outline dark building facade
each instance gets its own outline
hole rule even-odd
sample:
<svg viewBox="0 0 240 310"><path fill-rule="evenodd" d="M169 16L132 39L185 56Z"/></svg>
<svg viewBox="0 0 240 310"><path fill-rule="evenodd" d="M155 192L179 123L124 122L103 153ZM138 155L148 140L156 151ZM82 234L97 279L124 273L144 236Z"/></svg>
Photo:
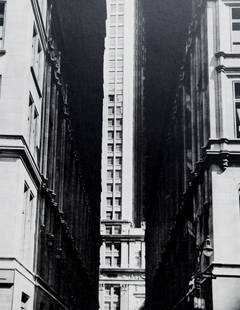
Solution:
<svg viewBox="0 0 240 310"><path fill-rule="evenodd" d="M100 195L101 191L100 174L101 148L101 116L103 91L102 86L102 68L105 28L105 4L100 5L98 1L72 1L69 6L65 1L10 0L0 1L1 29L0 71L1 95L0 162L1 178L0 203L1 233L0 252L0 309L9 310L22 309L37 310L84 309L89 310L98 308L99 249L101 244L100 231ZM86 37L96 35L95 45L86 41ZM95 147L91 146L94 139Z"/></svg>
<svg viewBox="0 0 240 310"><path fill-rule="evenodd" d="M146 264L147 290L146 307L151 310L158 309L238 309L240 305L239 294L239 241L239 212L238 113L239 61L239 23L240 1L193 1L191 5L192 20L189 26L188 37L184 51L184 58L174 97L169 103L167 117L160 119L164 133L161 137L158 176L158 181L151 196L146 195L146 216L147 220L146 231Z"/></svg>

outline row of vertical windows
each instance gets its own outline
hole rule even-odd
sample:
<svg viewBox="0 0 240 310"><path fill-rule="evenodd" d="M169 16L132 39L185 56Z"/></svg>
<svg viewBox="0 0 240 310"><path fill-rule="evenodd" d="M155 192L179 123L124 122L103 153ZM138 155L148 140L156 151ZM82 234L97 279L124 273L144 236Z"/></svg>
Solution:
<svg viewBox="0 0 240 310"><path fill-rule="evenodd" d="M111 26L109 29L110 37L116 37L114 36L123 37L124 33L124 26L122 25L117 27L115 26Z"/></svg>
<svg viewBox="0 0 240 310"><path fill-rule="evenodd" d="M122 171L120 170L116 170L115 173L115 177L117 180L121 180L122 176ZM109 180L113 179L113 170L107 170L107 177Z"/></svg>
<svg viewBox="0 0 240 310"><path fill-rule="evenodd" d="M118 12L119 13L123 13L124 11L124 4L122 3L117 4L119 5L115 4L110 4L110 13L113 14Z"/></svg>
<svg viewBox="0 0 240 310"><path fill-rule="evenodd" d="M113 127L114 125L114 119L108 119L108 127ZM121 127L122 125L122 119L116 119L116 127ZM109 107L108 113L109 111L109 115L113 115L114 113L114 108L110 109Z"/></svg>
<svg viewBox="0 0 240 310"><path fill-rule="evenodd" d="M118 183L116 183L115 186L115 194L120 193L121 193L122 189L122 184ZM113 192L113 185L112 183L108 183L107 186L107 192L108 194L112 194Z"/></svg>
<svg viewBox="0 0 240 310"><path fill-rule="evenodd" d="M110 60L115 59L123 59L124 53L124 51L122 47L118 47L116 50L114 47L110 47L109 52L109 58ZM115 44L114 45L115 47Z"/></svg>
<svg viewBox="0 0 240 310"><path fill-rule="evenodd" d="M121 229L121 225L106 225L106 226L105 230L107 235L112 235L112 234L116 235L120 235L122 230Z"/></svg>
<svg viewBox="0 0 240 310"><path fill-rule="evenodd" d="M106 219L109 220L121 220L122 215L121 211L113 211L115 212L111 211L106 211Z"/></svg>
<svg viewBox="0 0 240 310"><path fill-rule="evenodd" d="M108 131L108 140L113 140L114 138L114 131ZM117 140L121 140L122 138L122 131L116 131L116 138Z"/></svg>
<svg viewBox="0 0 240 310"><path fill-rule="evenodd" d="M120 197L116 197L115 200L115 206L120 207L121 207L121 198ZM108 196L107 201L107 207L112 207L113 205L113 198L109 198Z"/></svg>
<svg viewBox="0 0 240 310"><path fill-rule="evenodd" d="M119 25L124 23L124 15L110 15L110 25L114 25L118 24Z"/></svg>
<svg viewBox="0 0 240 310"><path fill-rule="evenodd" d="M122 164L122 158L120 157L116 157L115 160L115 165L117 166L121 166ZM112 157L108 157L107 160L107 165L109 166L113 166L114 160L114 158Z"/></svg>
<svg viewBox="0 0 240 310"><path fill-rule="evenodd" d="M115 147L115 152L118 153L122 153L122 144L116 144ZM114 144L108 144L108 153L113 153L114 151Z"/></svg>

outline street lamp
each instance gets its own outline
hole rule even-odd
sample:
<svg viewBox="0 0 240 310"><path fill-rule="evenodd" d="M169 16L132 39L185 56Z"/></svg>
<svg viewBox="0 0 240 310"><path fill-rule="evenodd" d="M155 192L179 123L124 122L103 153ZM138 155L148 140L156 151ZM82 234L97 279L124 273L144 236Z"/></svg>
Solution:
<svg viewBox="0 0 240 310"><path fill-rule="evenodd" d="M201 283L202 279L204 278L204 274L201 271L201 264L202 254L208 258L212 256L213 252L213 248L211 242L211 240L209 236L207 236L206 239L203 244L199 247L199 251L197 259L197 270L194 276L195 292L193 301L194 303L194 309L200 309L205 310L205 300L202 294Z"/></svg>

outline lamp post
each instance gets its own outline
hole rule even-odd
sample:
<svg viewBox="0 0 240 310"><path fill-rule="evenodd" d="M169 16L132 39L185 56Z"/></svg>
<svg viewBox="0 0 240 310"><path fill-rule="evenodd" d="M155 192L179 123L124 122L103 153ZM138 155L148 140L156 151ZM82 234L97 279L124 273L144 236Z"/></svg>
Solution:
<svg viewBox="0 0 240 310"><path fill-rule="evenodd" d="M213 253L213 248L211 243L211 239L208 235L202 246L199 247L199 251L197 259L197 270L194 276L195 292L193 301L194 307L194 309L200 309L204 310L206 309L205 300L202 294L201 284L203 277L204 279L204 275L201 271L201 264L202 254L207 257L210 258Z"/></svg>

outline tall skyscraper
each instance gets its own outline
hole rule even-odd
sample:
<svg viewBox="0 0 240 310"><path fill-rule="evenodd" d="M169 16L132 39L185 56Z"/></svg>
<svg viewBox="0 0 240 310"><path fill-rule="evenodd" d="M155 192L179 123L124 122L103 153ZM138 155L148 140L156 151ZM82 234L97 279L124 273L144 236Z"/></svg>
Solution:
<svg viewBox="0 0 240 310"><path fill-rule="evenodd" d="M142 135L143 91L143 69L145 53L144 49L143 26L144 22L140 0L107 0L107 12L104 66L104 95L103 118L102 165L101 231L103 242L101 249L100 284L100 309L108 310L112 309L133 310L140 309L144 302L145 294L144 274L145 264L144 225L142 213L142 191L143 163Z"/></svg>

